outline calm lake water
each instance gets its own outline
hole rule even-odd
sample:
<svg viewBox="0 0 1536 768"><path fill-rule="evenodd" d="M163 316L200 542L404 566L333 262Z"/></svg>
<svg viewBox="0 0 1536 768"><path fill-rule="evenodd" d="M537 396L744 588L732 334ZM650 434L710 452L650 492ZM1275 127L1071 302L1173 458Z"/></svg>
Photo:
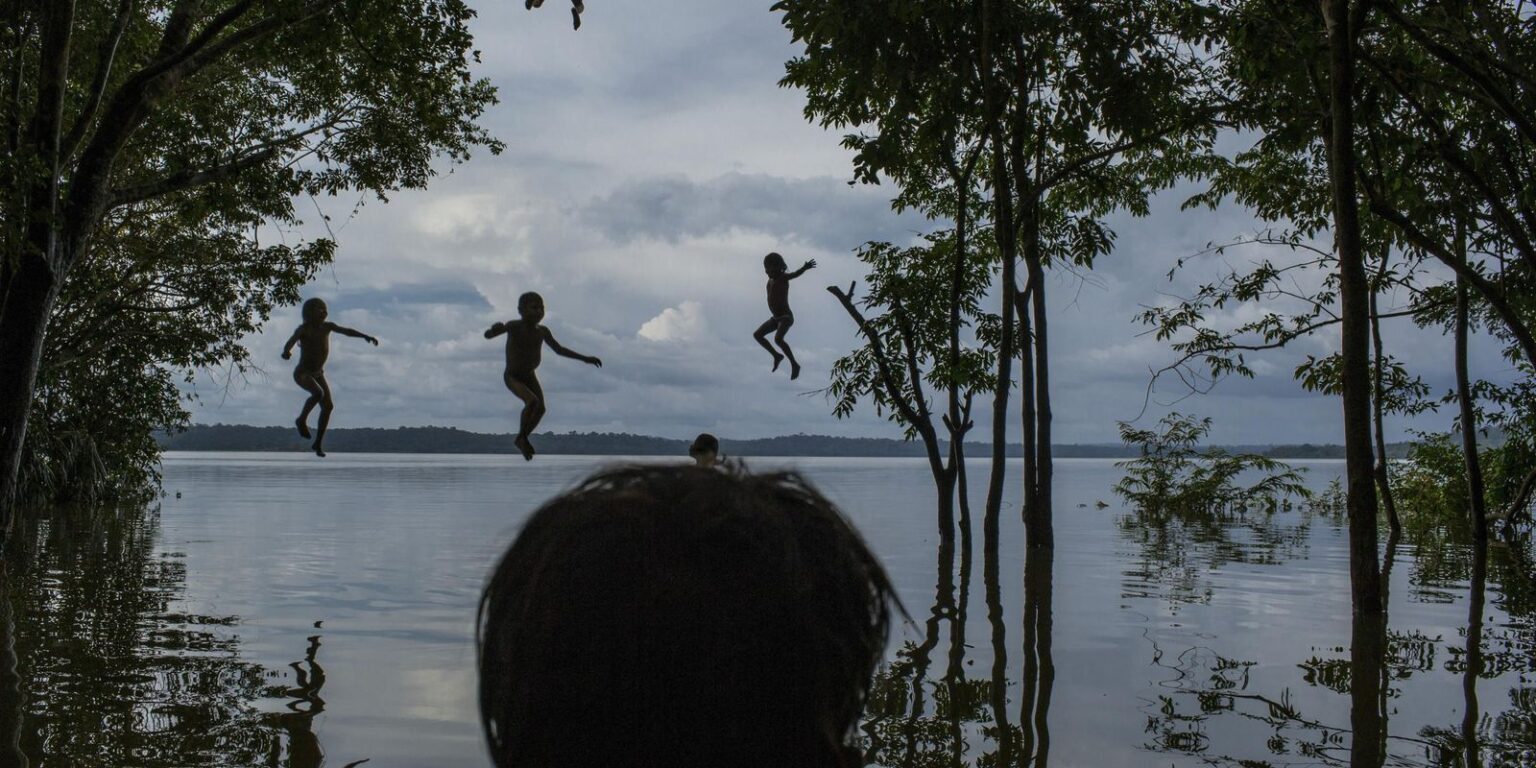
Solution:
<svg viewBox="0 0 1536 768"><path fill-rule="evenodd" d="M0 587L0 766L143 766L484 766L474 700L473 616L482 579L529 511L610 458L543 456L529 464L508 456L170 454L163 464L166 496L155 513L80 511L20 523L21 549ZM1346 536L1340 519L1307 511L1253 512L1216 521L1155 518L1125 509L1109 490L1120 474L1111 461L1068 460L1057 463L1056 551L1050 560L1025 557L1016 501L1005 510L997 557L985 557L978 518L972 550L940 547L927 466L917 459L757 459L754 468L798 467L846 511L884 561L912 618L892 638L864 726L870 760L884 766L1232 766L1348 765L1353 736ZM1409 535L1393 552L1387 648L1379 657L1389 766L1536 765L1536 592L1528 548L1493 548L1471 675L1467 631L1473 556L1467 547L1432 531ZM1319 488L1342 473L1340 462L1304 462Z"/></svg>

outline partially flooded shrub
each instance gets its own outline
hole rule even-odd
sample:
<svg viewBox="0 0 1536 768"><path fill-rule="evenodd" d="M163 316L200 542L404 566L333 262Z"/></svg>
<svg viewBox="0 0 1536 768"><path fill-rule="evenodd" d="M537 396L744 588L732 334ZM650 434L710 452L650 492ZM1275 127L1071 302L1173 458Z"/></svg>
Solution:
<svg viewBox="0 0 1536 768"><path fill-rule="evenodd" d="M1141 446L1141 457L1116 463L1127 471L1113 490L1140 510L1179 513L1217 513L1241 510L1251 506L1274 508L1294 497L1305 500L1311 497L1299 471L1284 463L1258 454L1233 454L1222 449L1197 447L1210 431L1211 419L1172 413L1162 419L1155 429L1137 429L1122 421L1119 425L1122 441Z"/></svg>
<svg viewBox="0 0 1536 768"><path fill-rule="evenodd" d="M1464 455L1459 436L1449 433L1420 433L1410 449L1407 459L1395 466L1392 479L1394 497L1410 525L1422 527L1459 526L1469 521L1470 502ZM1536 445L1523 433L1507 434L1502 442L1479 447L1479 456L1484 475L1485 503L1492 518L1529 522L1532 498L1520 495L1536 461Z"/></svg>

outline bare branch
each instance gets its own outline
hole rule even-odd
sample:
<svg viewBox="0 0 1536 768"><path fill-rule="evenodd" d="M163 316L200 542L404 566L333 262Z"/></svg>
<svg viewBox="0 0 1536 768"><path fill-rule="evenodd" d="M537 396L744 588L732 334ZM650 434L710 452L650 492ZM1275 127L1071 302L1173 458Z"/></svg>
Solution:
<svg viewBox="0 0 1536 768"><path fill-rule="evenodd" d="M920 419L917 411L904 395L890 367L889 360L879 334L869 323L853 302L853 283L846 293L837 286L828 286L827 290L836 297L870 344L878 373L888 398L900 414L923 438L929 461L936 476L943 471L942 461L937 452L937 435L930 421Z"/></svg>

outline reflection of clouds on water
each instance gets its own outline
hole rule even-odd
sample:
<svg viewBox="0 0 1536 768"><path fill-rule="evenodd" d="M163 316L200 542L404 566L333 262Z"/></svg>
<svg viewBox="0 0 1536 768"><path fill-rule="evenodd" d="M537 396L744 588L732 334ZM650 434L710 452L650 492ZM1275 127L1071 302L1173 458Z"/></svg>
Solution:
<svg viewBox="0 0 1536 768"><path fill-rule="evenodd" d="M464 695L466 691L475 691L477 678L472 664L467 659L465 664L450 669L410 669L402 672L400 700L404 703L402 715L419 720L459 724L475 722L478 714L471 698Z"/></svg>

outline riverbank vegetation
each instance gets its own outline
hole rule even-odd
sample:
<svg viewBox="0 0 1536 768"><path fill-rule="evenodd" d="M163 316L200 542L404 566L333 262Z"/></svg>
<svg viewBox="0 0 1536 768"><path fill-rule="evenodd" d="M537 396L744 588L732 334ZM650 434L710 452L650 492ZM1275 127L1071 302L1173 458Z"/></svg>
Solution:
<svg viewBox="0 0 1536 768"><path fill-rule="evenodd" d="M265 321L274 306L296 302L299 289L333 254L330 240L260 236L298 227L300 199L345 193L383 197L393 190L425 187L439 158L461 162L475 149L501 148L476 122L496 92L470 72L476 56L467 24L474 11L457 0L252 0L101 3L45 0L9 3L0 14L0 67L6 84L0 105L0 309L0 521L0 534L9 529L15 502L71 494L89 497L141 491L153 484L154 430L182 426L187 418L175 380L199 368L222 367L239 372L248 358L241 340Z"/></svg>

